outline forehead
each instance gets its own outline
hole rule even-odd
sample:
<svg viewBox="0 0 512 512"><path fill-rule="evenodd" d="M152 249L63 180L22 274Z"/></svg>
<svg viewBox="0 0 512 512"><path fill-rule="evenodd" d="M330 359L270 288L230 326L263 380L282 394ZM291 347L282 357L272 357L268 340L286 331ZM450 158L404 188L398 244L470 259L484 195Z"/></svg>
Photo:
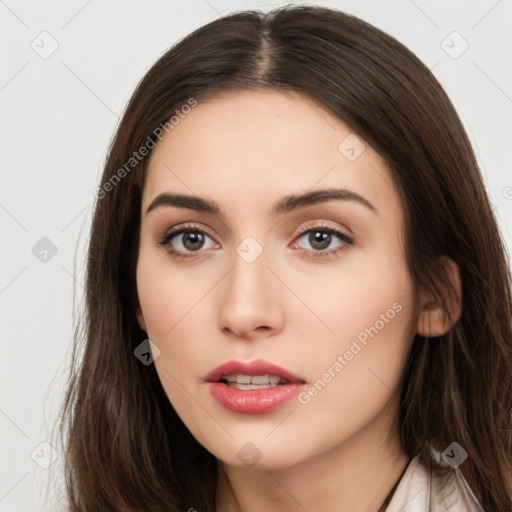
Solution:
<svg viewBox="0 0 512 512"><path fill-rule="evenodd" d="M263 203L274 204L276 198L317 188L342 187L364 196L374 205L388 203L388 208L398 201L390 174L385 162L375 150L359 137L342 121L325 110L311 98L295 93L243 91L225 94L199 103L180 119L158 144L151 154L146 176L142 208L144 212L154 197L163 192L171 192L213 198L216 202L238 211L253 207L261 212Z"/></svg>

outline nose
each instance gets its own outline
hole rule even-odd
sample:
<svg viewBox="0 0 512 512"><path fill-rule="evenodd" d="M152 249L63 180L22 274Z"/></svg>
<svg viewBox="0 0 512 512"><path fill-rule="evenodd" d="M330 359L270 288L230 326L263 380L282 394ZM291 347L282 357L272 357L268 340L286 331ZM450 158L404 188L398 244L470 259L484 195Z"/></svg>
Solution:
<svg viewBox="0 0 512 512"><path fill-rule="evenodd" d="M224 281L224 285L221 291L221 303L218 317L221 330L231 335L248 340L270 336L282 330L284 321L283 296L283 285L270 269L266 251L265 250L253 261L247 260L234 250L233 257L233 267Z"/></svg>

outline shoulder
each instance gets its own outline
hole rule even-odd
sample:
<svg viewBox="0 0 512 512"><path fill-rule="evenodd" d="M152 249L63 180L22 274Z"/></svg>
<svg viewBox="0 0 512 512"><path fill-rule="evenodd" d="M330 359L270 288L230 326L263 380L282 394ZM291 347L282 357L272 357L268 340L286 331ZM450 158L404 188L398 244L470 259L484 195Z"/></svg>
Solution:
<svg viewBox="0 0 512 512"><path fill-rule="evenodd" d="M449 467L446 463L447 471L442 475L435 474L419 461L419 457L415 457L410 462L396 489L385 512L443 512L447 511L454 512L484 512L467 483L459 469Z"/></svg>

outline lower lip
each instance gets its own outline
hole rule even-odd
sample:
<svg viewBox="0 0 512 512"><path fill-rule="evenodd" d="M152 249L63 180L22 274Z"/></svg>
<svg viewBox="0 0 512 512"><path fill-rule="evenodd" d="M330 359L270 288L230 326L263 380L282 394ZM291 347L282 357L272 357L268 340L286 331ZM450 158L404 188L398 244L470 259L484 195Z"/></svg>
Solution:
<svg viewBox="0 0 512 512"><path fill-rule="evenodd" d="M212 394L222 406L236 413L249 414L259 414L271 412L281 405L295 396L304 388L305 384L287 384L266 388L250 390L241 390L233 388L222 382L210 382L209 387Z"/></svg>

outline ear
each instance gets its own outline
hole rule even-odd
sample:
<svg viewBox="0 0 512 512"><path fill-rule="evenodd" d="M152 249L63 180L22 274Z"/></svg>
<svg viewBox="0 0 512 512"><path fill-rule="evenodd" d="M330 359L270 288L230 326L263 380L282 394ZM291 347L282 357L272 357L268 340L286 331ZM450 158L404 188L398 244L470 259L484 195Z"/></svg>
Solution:
<svg viewBox="0 0 512 512"><path fill-rule="evenodd" d="M147 333L147 330L145 322L141 309L140 305L138 306L137 307L136 314L137 320L141 329Z"/></svg>
<svg viewBox="0 0 512 512"><path fill-rule="evenodd" d="M440 270L440 276L446 276L447 280L439 283L440 292L442 295L441 300L435 297L432 292L421 290L419 294L419 301L420 299L417 333L422 336L428 338L437 337L446 333L459 319L461 315L462 291L459 267L455 262L446 256L442 256L439 260ZM451 318L447 313L447 309L451 316Z"/></svg>

